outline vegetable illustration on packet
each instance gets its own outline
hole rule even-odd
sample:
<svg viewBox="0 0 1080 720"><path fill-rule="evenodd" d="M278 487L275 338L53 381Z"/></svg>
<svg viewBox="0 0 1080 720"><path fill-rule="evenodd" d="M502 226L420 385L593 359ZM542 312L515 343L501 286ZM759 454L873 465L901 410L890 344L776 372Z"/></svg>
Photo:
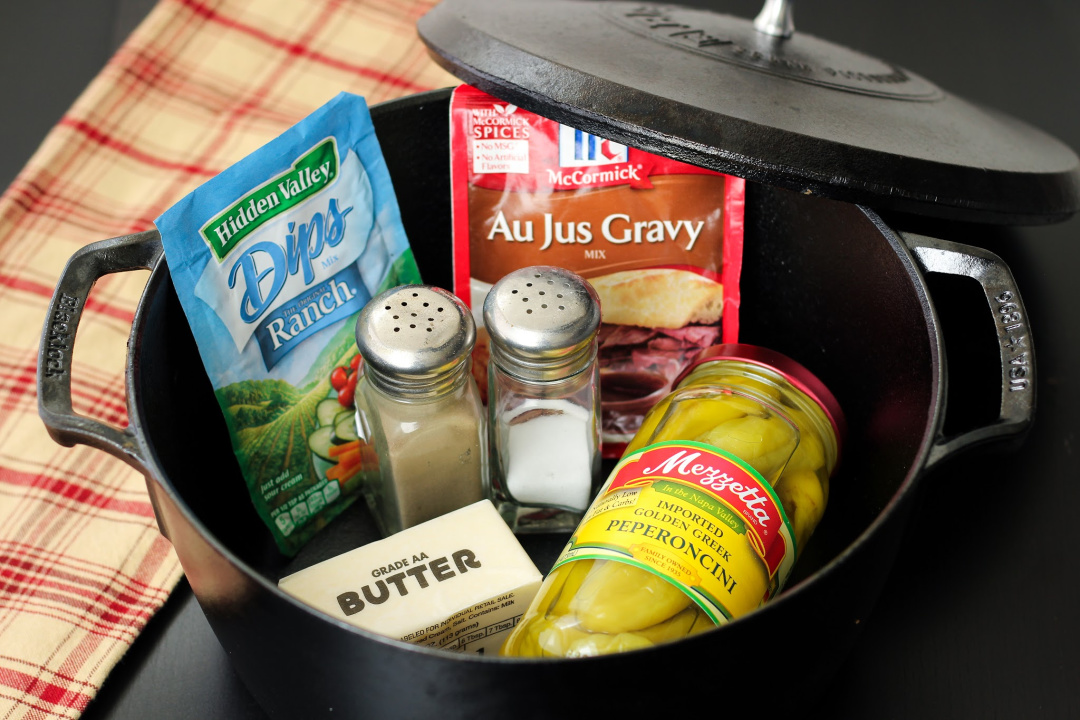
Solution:
<svg viewBox="0 0 1080 720"><path fill-rule="evenodd" d="M372 454L357 430L352 394L359 368L353 329L357 314L371 297L392 286L421 281L403 226L390 178L364 98L343 92L292 128L193 191L156 220L173 281L230 433L232 445L257 512L270 529L282 553L292 555L357 497L364 467Z"/></svg>

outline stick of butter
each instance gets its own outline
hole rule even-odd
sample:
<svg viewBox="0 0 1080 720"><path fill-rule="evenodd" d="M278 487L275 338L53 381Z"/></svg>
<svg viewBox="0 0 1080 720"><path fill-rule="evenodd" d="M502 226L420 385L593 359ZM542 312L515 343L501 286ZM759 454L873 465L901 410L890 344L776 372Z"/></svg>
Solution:
<svg viewBox="0 0 1080 720"><path fill-rule="evenodd" d="M458 651L496 655L507 634L519 621L538 590L543 577L491 502L485 499L325 561L280 579L278 587L296 598L340 620L380 634L413 643Z"/></svg>

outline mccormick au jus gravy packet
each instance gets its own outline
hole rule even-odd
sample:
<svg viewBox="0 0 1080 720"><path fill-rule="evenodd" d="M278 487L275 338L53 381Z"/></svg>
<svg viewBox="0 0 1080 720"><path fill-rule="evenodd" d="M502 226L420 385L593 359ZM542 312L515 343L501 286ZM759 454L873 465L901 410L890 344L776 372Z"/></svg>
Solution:
<svg viewBox="0 0 1080 720"><path fill-rule="evenodd" d="M588 279L600 296L602 317L599 339L603 457L619 458L650 407L670 391L672 382L700 350L719 342L732 343L738 340L739 280L742 258L744 181L616 143L542 117L499 100L469 85L454 90L451 106L451 182L453 217L454 292L473 309L479 329L484 298L492 285L510 271L538 264L567 268ZM487 334L479 330L473 366L480 388L486 388Z"/></svg>
<svg viewBox="0 0 1080 720"><path fill-rule="evenodd" d="M354 338L355 317L370 298L390 286L421 281L402 224L390 177L363 97L342 93L292 128L193 191L156 220L173 281L230 432L232 445L254 504L284 554L291 555L358 496L362 446L356 430L352 398L358 355ZM211 471L206 481L218 482Z"/></svg>

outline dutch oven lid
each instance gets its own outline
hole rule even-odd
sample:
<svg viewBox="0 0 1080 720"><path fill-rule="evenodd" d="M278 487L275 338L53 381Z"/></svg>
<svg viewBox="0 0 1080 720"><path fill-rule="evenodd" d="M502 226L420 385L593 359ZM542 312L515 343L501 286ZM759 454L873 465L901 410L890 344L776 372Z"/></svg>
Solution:
<svg viewBox="0 0 1080 720"><path fill-rule="evenodd" d="M903 68L793 30L789 2L769 0L756 21L685 7L599 0L444 0L418 22L419 33L437 61L460 79L508 102L579 129L658 154L763 183L883 209L971 221L1022 224L1061 221L1080 209L1080 160L1068 146L1021 121L957 97Z"/></svg>

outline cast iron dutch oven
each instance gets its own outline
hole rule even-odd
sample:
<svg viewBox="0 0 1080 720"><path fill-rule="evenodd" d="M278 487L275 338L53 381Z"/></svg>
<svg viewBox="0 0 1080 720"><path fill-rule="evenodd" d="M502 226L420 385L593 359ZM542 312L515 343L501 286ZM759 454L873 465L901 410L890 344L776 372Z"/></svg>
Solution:
<svg viewBox="0 0 1080 720"><path fill-rule="evenodd" d="M278 591L275 581L285 574L377 538L366 508L358 502L291 561L281 556L250 505L214 396L172 285L156 231L98 242L73 255L59 281L43 334L39 366L40 413L54 438L63 445L87 443L116 455L144 473L162 532L171 540L202 609L245 684L271 717L548 717L666 712L681 692L700 693L704 712L805 709L840 664L888 574L922 475L968 446L1023 437L1033 418L1036 376L1031 334L1012 274L996 256L970 246L904 233L883 221L879 210L982 222L1035 223L1064 219L1080 208L1078 161L1072 150L1018 121L969 104L910 72L790 30L790 7L770 0L756 22L677 7L557 0L447 0L422 19L418 28L436 58L463 79L511 103L609 138L748 179L740 339L784 352L807 366L832 389L844 408L850 430L828 510L785 592L763 609L716 631L652 649L591 659L525 660L451 654L385 639L317 613ZM450 286L448 89L376 105L372 113L422 275L431 284ZM100 276L136 268L153 269L133 324L127 368L129 427L111 428L71 412L69 350L89 289ZM926 279L928 272L972 277L986 298L970 322L994 327L988 358L1001 385L995 419L951 437L943 433L947 378L970 369L946 365L942 332ZM523 542L542 571L548 570L565 537L523 536Z"/></svg>

